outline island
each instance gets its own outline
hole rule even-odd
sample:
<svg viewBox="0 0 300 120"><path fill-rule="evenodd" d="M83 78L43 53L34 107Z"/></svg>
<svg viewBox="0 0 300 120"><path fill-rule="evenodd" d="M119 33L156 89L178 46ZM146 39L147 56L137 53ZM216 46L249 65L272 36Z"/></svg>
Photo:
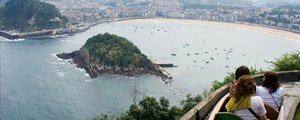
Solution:
<svg viewBox="0 0 300 120"><path fill-rule="evenodd" d="M88 74L89 74L91 78L96 78L98 74L114 74L132 76L147 74L155 75L160 77L164 80L173 78L157 64L155 64L150 60L148 59L146 55L142 54L140 50L131 42L125 38L115 35L107 33L99 34L92 37L88 39L86 43L77 51L74 51L70 53L65 53L57 54L57 57L64 59L72 59L72 63L77 64L77 67L85 69Z"/></svg>

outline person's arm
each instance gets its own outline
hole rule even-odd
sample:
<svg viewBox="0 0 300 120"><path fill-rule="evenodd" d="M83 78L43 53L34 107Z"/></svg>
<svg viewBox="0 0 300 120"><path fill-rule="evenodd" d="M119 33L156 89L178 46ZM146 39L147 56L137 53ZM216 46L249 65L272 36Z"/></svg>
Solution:
<svg viewBox="0 0 300 120"><path fill-rule="evenodd" d="M229 93L229 97L233 96L234 93L236 88L237 80L232 80L231 83Z"/></svg>
<svg viewBox="0 0 300 120"><path fill-rule="evenodd" d="M258 107L259 111L258 115L261 116L259 120L268 120L266 116L266 112L267 112L264 106L263 100L260 96L256 96L260 99L258 99L259 107L258 105L259 109Z"/></svg>

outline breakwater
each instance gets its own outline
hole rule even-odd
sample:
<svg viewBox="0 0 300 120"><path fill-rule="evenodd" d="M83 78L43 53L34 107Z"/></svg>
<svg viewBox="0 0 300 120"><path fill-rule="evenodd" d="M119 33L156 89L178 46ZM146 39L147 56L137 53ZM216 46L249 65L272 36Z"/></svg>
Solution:
<svg viewBox="0 0 300 120"><path fill-rule="evenodd" d="M171 63L167 63L163 64L155 64L161 67L177 67L177 66Z"/></svg>
<svg viewBox="0 0 300 120"><path fill-rule="evenodd" d="M30 38L43 36L60 35L65 34L69 34L81 32L85 31L90 28L88 27L84 27L80 28L73 28L57 29L49 30L37 31L25 33L12 33L4 31L0 31L0 36L10 39L15 39Z"/></svg>

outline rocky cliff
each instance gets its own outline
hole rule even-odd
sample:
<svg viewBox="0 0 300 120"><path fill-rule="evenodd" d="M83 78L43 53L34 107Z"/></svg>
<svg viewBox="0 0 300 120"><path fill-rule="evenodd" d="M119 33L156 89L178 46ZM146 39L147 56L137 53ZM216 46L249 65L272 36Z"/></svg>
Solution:
<svg viewBox="0 0 300 120"><path fill-rule="evenodd" d="M65 53L57 54L58 57L64 59L72 59L72 62L76 64L77 67L85 69L88 74L89 74L91 78L96 78L98 74L115 74L131 76L146 74L156 75L161 77L163 79L171 79L168 73L163 70L156 64L149 60L147 57L140 53L138 54L134 52L140 51L137 49L132 47L136 47L131 45L132 43L121 37L115 35L111 35L107 33L104 34L100 34L89 39L86 44L81 48L77 51L69 53ZM104 50L103 46L111 46ZM115 52L117 47L120 50L117 52ZM120 40L114 41L115 38ZM123 43L121 45L116 43ZM126 46L130 44L131 47ZM92 42L92 44L88 43L88 42ZM98 44L104 44L102 46ZM111 45L116 44L118 45Z"/></svg>

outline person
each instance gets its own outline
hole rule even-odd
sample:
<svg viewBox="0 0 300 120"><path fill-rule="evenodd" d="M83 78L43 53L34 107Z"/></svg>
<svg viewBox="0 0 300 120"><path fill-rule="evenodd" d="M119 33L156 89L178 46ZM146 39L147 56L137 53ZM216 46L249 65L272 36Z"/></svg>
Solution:
<svg viewBox="0 0 300 120"><path fill-rule="evenodd" d="M248 67L243 65L243 66L238 67L235 72L235 79L231 81L230 89L229 93L231 94L228 96L232 96L235 90L236 85L237 81L241 76L246 75L250 75L250 71Z"/></svg>
<svg viewBox="0 0 300 120"><path fill-rule="evenodd" d="M280 84L279 80L278 79L278 74L274 72L270 71L269 71L264 74L264 76L262 86L258 86L256 89L256 95L261 96L263 99L264 103L269 105L278 110L279 110L283 100L283 93L284 91Z"/></svg>
<svg viewBox="0 0 300 120"><path fill-rule="evenodd" d="M230 112L234 113L234 114L239 116L244 120L258 120L256 119L263 120L267 120L266 114L266 110L264 106L263 100L260 96L256 96L255 94L255 90L256 84L253 78L249 75L244 75L239 78L237 83L236 86L236 90L233 95L230 99L226 106L227 111Z"/></svg>

